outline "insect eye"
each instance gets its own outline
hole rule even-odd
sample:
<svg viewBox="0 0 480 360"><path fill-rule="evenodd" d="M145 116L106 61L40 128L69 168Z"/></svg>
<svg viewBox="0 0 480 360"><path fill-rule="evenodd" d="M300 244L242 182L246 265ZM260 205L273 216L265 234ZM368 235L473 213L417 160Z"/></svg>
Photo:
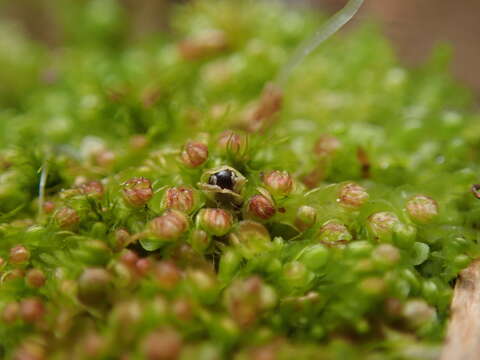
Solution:
<svg viewBox="0 0 480 360"><path fill-rule="evenodd" d="M223 189L233 190L235 183L235 175L231 170L225 169L227 170L221 170L210 176L208 183L211 185L215 185L218 186Z"/></svg>

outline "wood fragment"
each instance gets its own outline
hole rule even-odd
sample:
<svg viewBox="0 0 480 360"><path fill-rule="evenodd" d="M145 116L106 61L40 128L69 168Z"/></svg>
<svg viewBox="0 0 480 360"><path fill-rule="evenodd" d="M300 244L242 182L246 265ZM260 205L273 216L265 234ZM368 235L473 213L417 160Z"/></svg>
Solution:
<svg viewBox="0 0 480 360"><path fill-rule="evenodd" d="M453 299L451 306L451 316L447 332L445 343L440 360L474 360L480 358L480 259L474 261L470 266L461 272L455 287Z"/></svg>

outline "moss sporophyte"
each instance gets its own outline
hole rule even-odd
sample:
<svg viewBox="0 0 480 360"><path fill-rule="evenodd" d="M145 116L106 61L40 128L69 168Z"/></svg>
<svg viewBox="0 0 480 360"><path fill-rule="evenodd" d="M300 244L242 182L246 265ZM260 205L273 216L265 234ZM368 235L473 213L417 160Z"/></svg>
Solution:
<svg viewBox="0 0 480 360"><path fill-rule="evenodd" d="M31 41L5 22L0 22L0 352L6 359L347 359L422 359L438 357L449 312L455 278L478 255L480 144L479 116L470 110L469 96L447 77L445 55L440 49L424 67L414 71L402 68L375 26L365 25L324 43L319 51L312 51L354 15L362 1L355 0L326 24L312 12L284 7L277 2L197 0L178 7L171 18L171 32L136 41L125 31L132 20L117 0L66 1L53 0L65 43L58 52Z"/></svg>

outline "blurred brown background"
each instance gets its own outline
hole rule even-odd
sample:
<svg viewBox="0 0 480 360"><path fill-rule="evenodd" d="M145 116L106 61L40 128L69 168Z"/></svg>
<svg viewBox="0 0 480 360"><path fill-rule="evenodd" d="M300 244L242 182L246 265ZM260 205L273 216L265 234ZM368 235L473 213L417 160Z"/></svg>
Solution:
<svg viewBox="0 0 480 360"><path fill-rule="evenodd" d="M439 43L449 43L454 51L454 60L452 70L456 77L475 90L480 100L480 38L480 0L365 0L365 6L355 21L359 22L365 19L375 18L380 20L386 33L393 41L399 55L408 66L420 63L431 53L432 47ZM33 36L47 42L52 46L61 43L61 34L55 30L55 24L46 8L50 0L0 0L0 17L18 19ZM180 0L118 0L124 3L134 23L133 36L139 36L164 26L172 3L181 2ZM332 12L343 6L347 0L285 0L296 6L311 6Z"/></svg>

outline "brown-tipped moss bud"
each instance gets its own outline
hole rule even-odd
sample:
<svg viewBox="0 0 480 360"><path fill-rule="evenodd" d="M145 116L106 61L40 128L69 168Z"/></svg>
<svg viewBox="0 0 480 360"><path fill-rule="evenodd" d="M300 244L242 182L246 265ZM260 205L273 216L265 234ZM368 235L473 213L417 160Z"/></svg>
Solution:
<svg viewBox="0 0 480 360"><path fill-rule="evenodd" d="M182 186L178 187L174 187L167 189L167 190L162 201L162 207L172 209L178 210L184 212L188 214L195 210L197 203L197 196L192 188Z"/></svg>
<svg viewBox="0 0 480 360"><path fill-rule="evenodd" d="M319 240L322 242L329 244L333 244L344 243L348 242L352 240L352 236L351 234L345 225L339 222L334 220L335 221L330 221L326 223L321 227L320 231Z"/></svg>
<svg viewBox="0 0 480 360"><path fill-rule="evenodd" d="M187 231L189 224L187 216L183 213L178 210L168 210L162 215L153 219L148 226L150 235L160 240L171 241L178 239L181 235Z"/></svg>
<svg viewBox="0 0 480 360"><path fill-rule="evenodd" d="M174 329L163 329L152 333L145 338L142 345L142 349L146 360L175 360L179 358L182 348L182 338Z"/></svg>
<svg viewBox="0 0 480 360"><path fill-rule="evenodd" d="M228 45L228 40L224 32L217 30L210 30L208 31L189 39L184 40L178 44L178 49L182 58L190 61L202 59L213 55L226 49Z"/></svg>
<svg viewBox="0 0 480 360"><path fill-rule="evenodd" d="M98 305L108 300L110 291L111 281L111 274L102 268L88 268L83 272L78 280L78 296L81 301L88 305Z"/></svg>
<svg viewBox="0 0 480 360"><path fill-rule="evenodd" d="M315 224L317 217L317 210L314 208L310 206L305 205L298 208L295 220L295 225L300 231L304 231L310 228Z"/></svg>
<svg viewBox="0 0 480 360"><path fill-rule="evenodd" d="M158 284L164 289L168 290L174 288L182 278L182 273L175 263L171 261L166 260L160 262L156 265L154 270L156 279Z"/></svg>
<svg viewBox="0 0 480 360"><path fill-rule="evenodd" d="M223 132L220 136L218 140L218 147L221 153L234 157L237 159L241 159L245 157L247 153L248 147L248 137L247 135L229 130Z"/></svg>
<svg viewBox="0 0 480 360"><path fill-rule="evenodd" d="M331 135L324 134L315 142L313 151L318 157L322 158L326 158L331 156L335 154L342 145L339 139Z"/></svg>
<svg viewBox="0 0 480 360"><path fill-rule="evenodd" d="M43 205L43 212L46 214L50 214L54 211L56 206L54 202L50 201L46 201Z"/></svg>
<svg viewBox="0 0 480 360"><path fill-rule="evenodd" d="M29 298L23 300L20 304L20 313L22 320L28 323L34 323L42 319L45 312L45 309L42 301L36 298Z"/></svg>
<svg viewBox="0 0 480 360"><path fill-rule="evenodd" d="M270 193L276 196L287 196L292 192L294 188L294 184L293 180L291 176L288 172L275 170L276 171L271 171L267 172L262 175L262 180L264 185Z"/></svg>
<svg viewBox="0 0 480 360"><path fill-rule="evenodd" d="M407 212L409 216L413 221L417 223L424 224L428 223L435 219L438 215L439 210L437 202L433 199L427 196L421 195L417 195L407 201L406 208Z"/></svg>
<svg viewBox="0 0 480 360"><path fill-rule="evenodd" d="M435 309L431 307L423 300L417 299L407 301L404 305L402 313L410 327L417 328L423 325L436 319L436 313Z"/></svg>
<svg viewBox="0 0 480 360"><path fill-rule="evenodd" d="M27 248L22 245L16 245L10 249L9 258L9 262L13 265L20 265L25 263L29 261L30 256L30 252Z"/></svg>
<svg viewBox="0 0 480 360"><path fill-rule="evenodd" d="M13 302L6 304L7 305L3 308L2 315L2 319L5 323L10 324L14 322L18 319L20 311L20 307L19 303L15 302Z"/></svg>
<svg viewBox="0 0 480 360"><path fill-rule="evenodd" d="M190 244L195 251L202 253L210 246L211 240L212 240L210 235L205 231L201 229L196 229L191 233L190 238Z"/></svg>
<svg viewBox="0 0 480 360"><path fill-rule="evenodd" d="M366 203L369 199L369 195L365 188L355 183L346 183L341 186L337 200L339 204L347 208L354 209L358 209Z"/></svg>
<svg viewBox="0 0 480 360"><path fill-rule="evenodd" d="M80 190L81 194L94 198L101 198L104 194L105 190L103 185L101 182L97 181L92 181L85 183L80 186Z"/></svg>
<svg viewBox="0 0 480 360"><path fill-rule="evenodd" d="M55 220L60 228L65 229L69 229L67 230L74 229L80 222L80 217L77 212L77 211L69 207L62 207L56 212L55 216Z"/></svg>
<svg viewBox="0 0 480 360"><path fill-rule="evenodd" d="M139 259L139 257L137 253L131 250L127 249L126 249L121 253L120 258L120 262L131 268L134 268L136 264Z"/></svg>
<svg viewBox="0 0 480 360"><path fill-rule="evenodd" d="M27 273L25 278L27 285L33 288L38 288L42 287L45 283L46 279L45 275L42 270L38 269L30 269Z"/></svg>
<svg viewBox="0 0 480 360"><path fill-rule="evenodd" d="M233 225L233 217L231 213L223 209L215 208L201 209L196 218L197 226L204 230L209 234L217 236L223 236L229 232Z"/></svg>
<svg viewBox="0 0 480 360"><path fill-rule="evenodd" d="M123 184L123 189L122 193L124 199L127 204L133 207L141 207L147 204L153 195L153 191L150 180L143 177L138 178L133 178L129 180Z"/></svg>
<svg viewBox="0 0 480 360"><path fill-rule="evenodd" d="M254 219L259 220L267 220L274 216L276 212L275 206L272 200L267 197L263 195L255 195L249 199L246 205L245 210L245 217Z"/></svg>
<svg viewBox="0 0 480 360"><path fill-rule="evenodd" d="M382 265L387 265L389 266L394 265L399 262L400 258L400 252L395 246L388 244L381 244L373 251L372 256L376 262Z"/></svg>
<svg viewBox="0 0 480 360"><path fill-rule="evenodd" d="M187 142L182 150L180 157L182 162L186 167L191 168L196 168L200 166L206 162L209 154L207 145L200 142L191 141Z"/></svg>
<svg viewBox="0 0 480 360"><path fill-rule="evenodd" d="M230 242L239 252L245 258L249 259L267 250L271 249L272 245L270 235L267 229L261 224L250 220L246 220L237 224L234 230L229 237Z"/></svg>
<svg viewBox="0 0 480 360"><path fill-rule="evenodd" d="M379 212L372 215L368 218L368 227L372 234L377 240L388 241L390 240L394 231L395 227L400 221L398 217L394 213L390 212Z"/></svg>
<svg viewBox="0 0 480 360"><path fill-rule="evenodd" d="M261 313L266 310L273 308L277 301L277 297L273 288L265 284L261 278L256 275L246 279L239 279L233 282L225 292L224 297L224 301L227 308L236 323L242 327L249 327L259 320Z"/></svg>
<svg viewBox="0 0 480 360"><path fill-rule="evenodd" d="M130 241L131 237L130 233L125 229L120 228L122 229L118 229L115 231L114 240L114 250L119 251L126 247Z"/></svg>
<svg viewBox="0 0 480 360"><path fill-rule="evenodd" d="M141 258L136 262L135 267L137 271L141 276L145 276L149 273L153 266L152 260L151 260L148 258Z"/></svg>
<svg viewBox="0 0 480 360"><path fill-rule="evenodd" d="M384 280L384 279L377 277L369 277L362 280L359 284L359 285L362 291L369 295L377 296L382 294L386 289L386 284Z"/></svg>

